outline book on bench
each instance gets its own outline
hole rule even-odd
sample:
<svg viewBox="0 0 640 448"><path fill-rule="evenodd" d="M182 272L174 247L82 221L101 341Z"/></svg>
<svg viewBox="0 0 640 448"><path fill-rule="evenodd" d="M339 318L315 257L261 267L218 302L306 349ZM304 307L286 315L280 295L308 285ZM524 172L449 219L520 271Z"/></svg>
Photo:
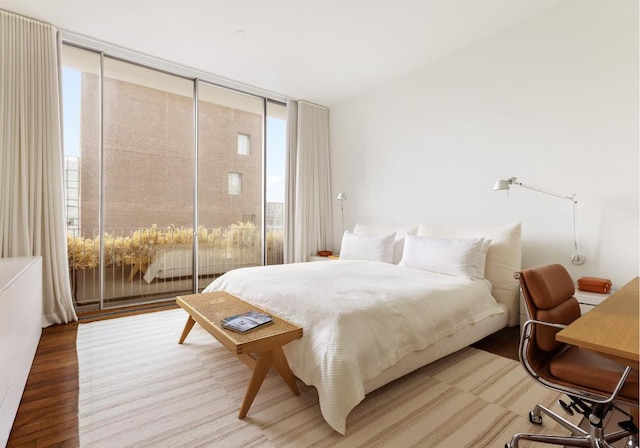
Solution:
<svg viewBox="0 0 640 448"><path fill-rule="evenodd" d="M273 322L273 320L269 315L254 311L250 311L248 312L227 317L222 320L222 327L241 333L243 333Z"/></svg>

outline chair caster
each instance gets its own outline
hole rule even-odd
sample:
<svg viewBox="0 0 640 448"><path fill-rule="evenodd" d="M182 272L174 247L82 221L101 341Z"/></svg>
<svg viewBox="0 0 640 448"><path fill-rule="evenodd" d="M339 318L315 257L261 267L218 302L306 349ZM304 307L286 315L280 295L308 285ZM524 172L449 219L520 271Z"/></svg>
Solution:
<svg viewBox="0 0 640 448"><path fill-rule="evenodd" d="M542 417L541 415L537 415L532 411L530 411L529 414L529 419L531 423L538 425L542 425L543 422Z"/></svg>

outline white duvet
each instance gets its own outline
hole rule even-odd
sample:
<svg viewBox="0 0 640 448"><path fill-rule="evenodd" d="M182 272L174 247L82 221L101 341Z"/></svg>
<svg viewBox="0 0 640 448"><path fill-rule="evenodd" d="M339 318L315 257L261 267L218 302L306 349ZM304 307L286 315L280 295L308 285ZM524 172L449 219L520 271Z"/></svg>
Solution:
<svg viewBox="0 0 640 448"><path fill-rule="evenodd" d="M397 362L410 352L423 349L466 326L503 311L490 293L491 284L485 280L473 280L437 274L390 264L361 261L335 260L331 261L244 268L228 272L211 283L204 291L224 290L303 327L304 337L283 347L293 373L305 383L317 388L322 416L336 430L344 435L347 415L365 396L363 384Z"/></svg>

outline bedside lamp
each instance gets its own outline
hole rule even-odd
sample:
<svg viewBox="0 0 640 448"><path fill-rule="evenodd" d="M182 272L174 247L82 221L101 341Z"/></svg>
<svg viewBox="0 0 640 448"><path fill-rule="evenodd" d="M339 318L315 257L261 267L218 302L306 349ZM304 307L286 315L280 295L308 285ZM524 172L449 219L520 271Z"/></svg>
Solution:
<svg viewBox="0 0 640 448"><path fill-rule="evenodd" d="M585 264L586 257L579 252L576 221L577 209L577 202L575 199L575 193L569 195L544 188L518 182L516 177L509 177L511 178L497 180L493 186L493 190L509 190L512 185L516 185L521 187L553 196L570 200L573 204L573 221L574 243L574 251L570 261L574 264L579 265Z"/></svg>
<svg viewBox="0 0 640 448"><path fill-rule="evenodd" d="M341 202L341 212L342 222L342 226L343 234L345 230L344 221L344 203L347 199L346 194L341 192L340 192L337 197L336 199Z"/></svg>

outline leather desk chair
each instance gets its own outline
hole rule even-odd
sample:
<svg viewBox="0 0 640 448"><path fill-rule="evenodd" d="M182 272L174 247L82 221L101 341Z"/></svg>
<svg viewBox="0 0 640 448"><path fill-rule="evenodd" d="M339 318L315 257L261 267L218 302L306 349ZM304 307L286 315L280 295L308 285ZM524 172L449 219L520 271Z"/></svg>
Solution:
<svg viewBox="0 0 640 448"><path fill-rule="evenodd" d="M580 316L579 304L574 296L575 290L573 280L563 266L556 264L524 270L513 275L519 280L524 300L531 320L527 321L522 329L520 345L520 360L527 373L544 386L567 395L571 400L569 404L560 400L560 404L569 414L580 413L589 421L590 427L588 432L580 428L541 405L536 406L529 416L530 422L541 425L543 413L569 430L571 435L516 434L505 448L518 448L518 440L528 440L557 445L584 447L610 447L610 443L628 437L626 447L638 447L637 422L633 422L630 415L616 406L623 403L629 406L638 406L638 371L614 362L596 354L556 341L555 334ZM619 424L623 429L610 434L603 434L603 419L614 407L629 416L630 420Z"/></svg>

